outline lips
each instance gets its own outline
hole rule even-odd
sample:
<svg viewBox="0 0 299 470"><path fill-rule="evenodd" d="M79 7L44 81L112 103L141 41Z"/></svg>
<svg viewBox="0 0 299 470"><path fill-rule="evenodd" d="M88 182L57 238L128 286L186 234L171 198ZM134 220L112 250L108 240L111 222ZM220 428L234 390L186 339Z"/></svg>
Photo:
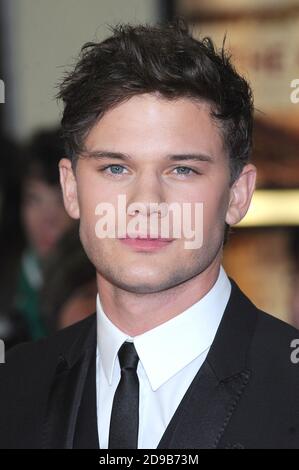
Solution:
<svg viewBox="0 0 299 470"><path fill-rule="evenodd" d="M131 236L127 235L126 237L120 239L120 241L129 247L136 251L156 251L166 247L170 245L173 240L168 238L158 237L154 238L146 235L144 236L137 235L139 236Z"/></svg>
<svg viewBox="0 0 299 470"><path fill-rule="evenodd" d="M123 237L126 239L150 240L155 241L159 240L164 241L171 241L174 239L170 238L166 238L158 236L159 237L151 237L148 235L129 235L129 234L125 236L127 237Z"/></svg>

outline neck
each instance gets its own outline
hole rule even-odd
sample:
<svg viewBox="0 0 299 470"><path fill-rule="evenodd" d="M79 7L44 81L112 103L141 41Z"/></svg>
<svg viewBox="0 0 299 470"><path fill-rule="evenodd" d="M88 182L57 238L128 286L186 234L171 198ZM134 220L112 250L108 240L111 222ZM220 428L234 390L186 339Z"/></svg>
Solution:
<svg viewBox="0 0 299 470"><path fill-rule="evenodd" d="M126 291L112 284L97 273L97 284L102 306L105 313L112 323L125 333L133 337L146 332L164 323L178 315L198 301L209 292L215 283L219 275L220 263L220 259L215 259L213 263L201 273L179 285L161 292L146 294L138 294Z"/></svg>

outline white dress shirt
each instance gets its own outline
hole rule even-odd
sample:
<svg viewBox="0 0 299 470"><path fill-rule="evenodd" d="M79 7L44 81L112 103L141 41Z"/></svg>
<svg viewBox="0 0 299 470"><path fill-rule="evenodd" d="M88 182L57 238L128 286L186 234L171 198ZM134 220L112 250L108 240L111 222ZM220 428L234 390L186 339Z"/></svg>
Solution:
<svg viewBox="0 0 299 470"><path fill-rule="evenodd" d="M180 314L161 325L133 338L124 333L111 322L104 312L98 294L97 302L97 408L99 443L101 449L108 449L108 443L110 419L114 395L120 379L120 369L118 357L119 348L126 341L133 341L139 357L137 372L140 386L138 449L156 449L171 419L195 376L205 360L214 339L230 295L231 289L231 284L223 268L221 266L217 281L209 292L197 302Z"/></svg>

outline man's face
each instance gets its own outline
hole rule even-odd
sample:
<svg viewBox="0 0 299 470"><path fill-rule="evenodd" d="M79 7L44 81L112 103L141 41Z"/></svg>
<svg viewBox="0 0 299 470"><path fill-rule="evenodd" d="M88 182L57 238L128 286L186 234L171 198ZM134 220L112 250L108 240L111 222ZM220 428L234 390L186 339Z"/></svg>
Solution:
<svg viewBox="0 0 299 470"><path fill-rule="evenodd" d="M141 294L162 291L187 281L205 270L212 264L220 261L225 222L232 223L238 216L236 210L229 208L232 194L229 185L230 177L228 157L224 149L222 135L211 117L209 105L181 98L175 101L166 100L153 95L146 94L134 97L107 112L91 130L85 142L87 152L116 152L128 155L128 159L105 157L79 157L74 178L67 160L61 162L61 177L66 207L72 217L80 217L80 234L82 243L98 274L114 285L128 291ZM186 249L184 238L177 238L158 248L148 249L126 243L118 238L98 238L95 229L99 216L94 213L99 203L111 203L116 209L119 194L125 195L127 207L133 203L142 203L147 206L151 203L189 203L194 208L196 203L203 203L203 243L200 248ZM204 157L197 160L179 156L189 154ZM130 213L125 215L127 224L137 213ZM148 220L151 213L150 208L141 215Z"/></svg>

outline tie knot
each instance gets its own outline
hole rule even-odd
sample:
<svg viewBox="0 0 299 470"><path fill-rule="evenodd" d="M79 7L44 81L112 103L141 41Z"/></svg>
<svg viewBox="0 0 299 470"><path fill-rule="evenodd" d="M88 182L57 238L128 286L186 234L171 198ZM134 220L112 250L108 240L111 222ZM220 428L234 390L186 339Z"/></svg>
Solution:
<svg viewBox="0 0 299 470"><path fill-rule="evenodd" d="M126 342L125 341L119 350L118 355L121 369L137 369L137 367L139 359L137 352L133 343L131 342Z"/></svg>

